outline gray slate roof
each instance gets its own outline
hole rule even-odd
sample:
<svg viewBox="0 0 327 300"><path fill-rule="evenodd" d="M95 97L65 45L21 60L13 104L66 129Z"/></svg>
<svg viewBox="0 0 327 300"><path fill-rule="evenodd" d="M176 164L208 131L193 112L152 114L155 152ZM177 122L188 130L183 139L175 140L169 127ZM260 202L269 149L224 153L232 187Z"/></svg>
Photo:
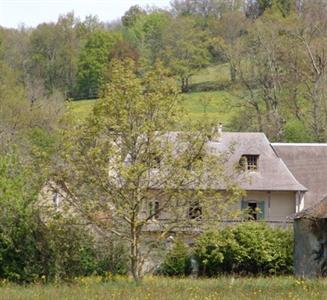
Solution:
<svg viewBox="0 0 327 300"><path fill-rule="evenodd" d="M243 189L259 191L263 190L268 191L305 191L308 189L300 183L294 176L280 157L277 155L264 133L255 133L223 132L221 136L220 142L209 142L209 147L214 148L218 151L227 151L233 146L233 150L230 158L225 168L230 172L230 176L234 177L240 184ZM241 156L246 154L251 155L259 155L258 164L258 170L253 172L247 171L235 175L234 167L239 163Z"/></svg>
<svg viewBox="0 0 327 300"><path fill-rule="evenodd" d="M327 144L305 144L297 143L293 144L279 143L273 143L272 146L276 152L283 160L296 179L308 188L308 191L305 195L305 208L311 206L320 201L327 196Z"/></svg>

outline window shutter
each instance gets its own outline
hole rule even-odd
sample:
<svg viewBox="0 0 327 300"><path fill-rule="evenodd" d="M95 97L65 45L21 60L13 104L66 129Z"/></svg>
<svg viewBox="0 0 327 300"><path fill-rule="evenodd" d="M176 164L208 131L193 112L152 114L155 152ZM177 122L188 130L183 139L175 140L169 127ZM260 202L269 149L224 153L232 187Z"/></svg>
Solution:
<svg viewBox="0 0 327 300"><path fill-rule="evenodd" d="M244 210L248 208L248 202L242 199L241 202L241 210Z"/></svg>
<svg viewBox="0 0 327 300"><path fill-rule="evenodd" d="M265 218L265 201L259 201L257 205L258 205L259 212L258 213L258 220L264 220Z"/></svg>
<svg viewBox="0 0 327 300"><path fill-rule="evenodd" d="M153 215L154 211L153 203L151 200L148 204L148 214L149 216Z"/></svg>

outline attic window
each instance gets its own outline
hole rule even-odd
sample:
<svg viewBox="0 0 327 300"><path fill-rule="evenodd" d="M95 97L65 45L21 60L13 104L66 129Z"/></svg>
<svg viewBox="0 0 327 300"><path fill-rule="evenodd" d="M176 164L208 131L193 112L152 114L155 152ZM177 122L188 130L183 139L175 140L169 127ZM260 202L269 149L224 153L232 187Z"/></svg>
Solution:
<svg viewBox="0 0 327 300"><path fill-rule="evenodd" d="M240 166L245 170L252 171L256 171L258 168L258 163L259 155L242 155L241 159L240 160Z"/></svg>

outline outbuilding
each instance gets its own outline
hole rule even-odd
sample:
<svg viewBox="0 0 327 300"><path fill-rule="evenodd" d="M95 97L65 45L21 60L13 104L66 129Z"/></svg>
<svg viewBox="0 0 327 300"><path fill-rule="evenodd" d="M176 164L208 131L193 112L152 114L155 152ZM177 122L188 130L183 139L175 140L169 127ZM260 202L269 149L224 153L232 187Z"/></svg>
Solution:
<svg viewBox="0 0 327 300"><path fill-rule="evenodd" d="M296 214L294 221L294 236L295 242L294 247L294 267L295 275L302 277L310 277L327 276L327 197L316 204L315 205Z"/></svg>

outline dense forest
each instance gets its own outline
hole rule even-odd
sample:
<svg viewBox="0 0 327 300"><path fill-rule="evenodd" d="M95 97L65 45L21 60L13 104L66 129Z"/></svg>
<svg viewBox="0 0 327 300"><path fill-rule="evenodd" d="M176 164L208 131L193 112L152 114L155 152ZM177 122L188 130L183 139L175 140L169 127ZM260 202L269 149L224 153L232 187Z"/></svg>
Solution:
<svg viewBox="0 0 327 300"><path fill-rule="evenodd" d="M158 142L147 143L142 157L136 158L142 151L135 150L139 136L153 137L157 131L166 132L176 128L185 119L177 117L184 105L198 97L204 119L194 131L185 125L183 131L192 142L193 151L186 151L182 162L172 157L169 161L176 171L168 180L186 179L190 169L204 169L203 164L208 162L212 172L221 170L202 157L201 149L212 127L222 121L229 131L263 131L271 141L300 142L327 142L327 0L173 0L169 9L130 7L119 21L104 23L94 15L81 20L72 13L60 16L56 23L43 23L34 28L21 27L17 29L0 28L0 277L22 282L29 282L44 276L49 279L106 272L126 273L126 257L121 244L106 242L105 247L96 243L81 227L71 226L71 220L64 220L58 214L44 221L37 204L45 184L50 182L69 186L88 209L93 208L99 213L104 211L102 199L121 199L122 188L117 189L114 198L111 194L114 188L108 190L108 162L112 163L112 157L117 157L117 150L112 145L118 141L114 135L126 137L123 159L134 149L135 163L131 171L125 163L119 164L121 173L132 182L126 189L121 208L122 214L131 211L137 216L140 206L137 201L145 198L143 189L134 187L140 183L138 173L159 163L163 148ZM84 102L97 103L86 120L77 120L74 105ZM228 118L222 120L214 114L216 109L220 113L223 109ZM130 194L133 189L140 193L134 203ZM189 132L203 133L202 140ZM209 121L207 112L218 118ZM210 104L218 100L220 96L217 107ZM107 205L108 216L113 209ZM123 219L132 223L126 214ZM114 179L111 187L118 187ZM105 136L109 141L102 142ZM115 225L120 229L121 222Z"/></svg>
<svg viewBox="0 0 327 300"><path fill-rule="evenodd" d="M101 23L95 15L81 20L72 13L60 16L56 23L44 23L34 28L0 29L1 102L12 102L9 98L25 97L32 106L40 100L58 104L60 99L88 99L100 97L105 83L110 82L110 67L113 59L131 58L135 61L139 72L144 72L159 59L178 81L182 92L223 90L233 95L234 100L228 103L229 109L236 112L226 125L230 130L249 131L264 131L272 141L307 141L324 142L327 138L326 64L327 22L326 1L262 0L253 1L239 0L174 0L169 10L132 6L118 22ZM228 64L228 82L211 81L196 85L192 83L192 76L203 68Z"/></svg>

